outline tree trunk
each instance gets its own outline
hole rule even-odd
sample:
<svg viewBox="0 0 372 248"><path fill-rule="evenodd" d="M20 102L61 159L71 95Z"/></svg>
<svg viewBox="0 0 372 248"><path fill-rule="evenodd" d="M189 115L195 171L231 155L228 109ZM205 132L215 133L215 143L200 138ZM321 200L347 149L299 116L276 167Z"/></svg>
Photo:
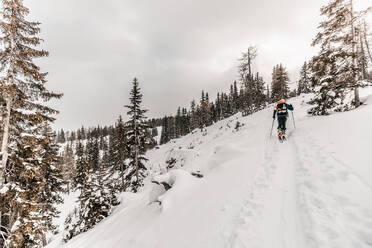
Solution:
<svg viewBox="0 0 372 248"><path fill-rule="evenodd" d="M9 137L10 125L10 121L11 109L12 101L10 96L8 96L6 100L6 114L3 125L3 133L2 146L1 150L2 158L0 172L0 188L2 188L5 182L5 174L6 166L9 154L8 151Z"/></svg>
<svg viewBox="0 0 372 248"><path fill-rule="evenodd" d="M350 26L351 24L352 40L352 51L353 57L352 59L354 79L353 85L354 89L354 103L356 108L360 106L360 101L358 85L358 76L355 70L357 69L356 56L356 43L355 36L354 19L353 6L353 2L354 1L350 0L350 13L351 21Z"/></svg>
<svg viewBox="0 0 372 248"><path fill-rule="evenodd" d="M1 165L0 172L0 189L4 186L5 182L5 177L6 167L9 155L8 149L9 145L9 144L10 123L12 104L12 99L10 95L9 94L6 98L6 115L4 119L3 126L2 148L1 149L1 162L0 167ZM11 223L12 219L11 218L14 213L15 215L15 211L14 209L11 213L9 221L9 225L14 223ZM0 228L2 225L2 213L0 210ZM12 230L9 226L8 230Z"/></svg>

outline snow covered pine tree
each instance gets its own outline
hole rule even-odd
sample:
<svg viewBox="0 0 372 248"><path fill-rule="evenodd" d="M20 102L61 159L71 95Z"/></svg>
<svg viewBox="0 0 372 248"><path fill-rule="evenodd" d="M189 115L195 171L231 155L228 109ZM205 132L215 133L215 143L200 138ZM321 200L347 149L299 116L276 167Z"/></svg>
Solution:
<svg viewBox="0 0 372 248"><path fill-rule="evenodd" d="M60 201L58 194L61 189L59 172L54 166L57 159L56 148L49 125L54 119L53 115L59 113L43 103L53 98L59 98L63 95L48 91L45 87L47 73L40 72L40 68L32 61L36 58L47 56L48 52L34 48L42 42L38 35L40 31L39 22L30 22L25 19L29 12L21 0L3 0L2 4L0 28L2 32L0 39L3 45L0 52L0 69L2 76L0 82L0 96L2 117L1 124L2 133L0 179L0 247L42 247L45 243L45 234L54 228L50 221L51 216L57 213L52 204ZM56 182L56 187L47 184Z"/></svg>
<svg viewBox="0 0 372 248"><path fill-rule="evenodd" d="M362 82L358 80L361 70L356 63L359 55L356 46L355 28L354 24L356 19L353 10L353 0L332 0L329 4L321 8L321 14L328 18L320 24L320 31L313 42L312 46L320 45L321 50L317 56L313 57L310 65L312 72L312 86L316 95L310 102L314 107L308 113L315 115L327 115L334 111L344 111L360 106L360 101L358 88L363 86ZM354 92L354 99L351 97Z"/></svg>
<svg viewBox="0 0 372 248"><path fill-rule="evenodd" d="M298 83L297 94L298 95L304 93L306 94L311 92L311 83L309 67L307 62L304 62L300 72L300 79Z"/></svg>
<svg viewBox="0 0 372 248"><path fill-rule="evenodd" d="M128 142L129 155L128 162L126 169L125 178L126 187L125 187L127 191L137 192L140 187L142 186L146 171L147 170L144 164L147 160L144 156L145 151L146 135L146 130L148 127L145 121L146 118L144 114L148 111L141 109L142 98L142 94L140 92L139 84L137 78L134 78L132 85L133 86L130 95L130 105L125 106L130 110L126 113L130 116L130 120L126 124L127 131L126 134Z"/></svg>
<svg viewBox="0 0 372 248"><path fill-rule="evenodd" d="M272 78L271 89L271 98L274 103L280 99L287 99L289 94L289 89L288 84L289 80L288 73L285 67L281 64L277 65L273 68Z"/></svg>

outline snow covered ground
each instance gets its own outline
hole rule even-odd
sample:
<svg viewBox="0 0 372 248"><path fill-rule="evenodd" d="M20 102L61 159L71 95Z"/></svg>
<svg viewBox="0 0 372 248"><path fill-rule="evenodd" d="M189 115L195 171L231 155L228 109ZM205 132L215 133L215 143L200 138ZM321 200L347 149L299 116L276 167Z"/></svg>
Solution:
<svg viewBox="0 0 372 248"><path fill-rule="evenodd" d="M90 231L81 235L62 245L58 239L47 248L104 248L161 248L223 248L305 248L320 247L355 248L372 247L372 158L371 154L372 132L372 91L369 87L361 92L367 104L354 111L323 117L310 117L306 115L308 95L289 100L295 107L296 130L294 129L292 119L288 119L289 133L288 141L282 144L274 137L270 138L270 131L272 120L272 108L267 109L247 117L235 116L217 123L202 132L198 131L148 152L149 164L151 174L144 189L138 194L122 194L122 204L115 209L113 214ZM151 183L152 179L170 184L172 188L166 192L162 186ZM166 175L167 161L173 161L172 168ZM193 171L202 174L203 178L197 178L190 175ZM237 122L242 123L242 127L235 129Z"/></svg>

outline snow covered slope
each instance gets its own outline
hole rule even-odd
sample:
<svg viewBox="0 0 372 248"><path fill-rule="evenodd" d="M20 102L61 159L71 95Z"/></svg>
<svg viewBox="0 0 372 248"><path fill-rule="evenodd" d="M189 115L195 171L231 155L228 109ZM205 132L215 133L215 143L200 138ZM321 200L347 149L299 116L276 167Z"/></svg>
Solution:
<svg viewBox="0 0 372 248"><path fill-rule="evenodd" d="M323 117L307 117L306 110L310 107L305 103L310 96L303 96L290 100L294 104L297 130L293 128L292 119L288 120L289 140L281 145L274 136L270 140L270 131L272 120L272 109L267 109L247 117L234 116L209 127L203 132L198 131L147 153L152 174L142 192L138 194L123 194L121 205L117 207L111 217L105 220L92 230L77 237L63 245L57 240L48 247L81 248L123 248L217 248L221 247L232 248L291 248L324 247L329 248L372 247L372 158L371 154L372 134L372 96L367 99L372 90L367 88L362 92L367 104L354 111ZM160 186L150 183L151 178L170 183L173 187L167 192ZM190 172L197 172L205 176L201 178L191 177ZM166 161L170 161L172 168L166 175ZM243 127L235 129L238 121Z"/></svg>

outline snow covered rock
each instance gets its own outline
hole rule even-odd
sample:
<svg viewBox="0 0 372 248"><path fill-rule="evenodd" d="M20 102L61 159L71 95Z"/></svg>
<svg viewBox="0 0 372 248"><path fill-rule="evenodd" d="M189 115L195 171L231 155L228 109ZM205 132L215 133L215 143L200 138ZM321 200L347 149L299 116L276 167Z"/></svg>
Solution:
<svg viewBox="0 0 372 248"><path fill-rule="evenodd" d="M181 200L185 194L188 194L193 191L195 184L199 183L197 179L188 172L181 169L176 169L178 170L173 170L169 172L164 175L158 175L153 178L153 182L159 185L163 185L164 189L163 191L158 191L159 195L156 198L162 207L162 210L165 211L172 206L172 202ZM157 186L154 187L158 188Z"/></svg>

